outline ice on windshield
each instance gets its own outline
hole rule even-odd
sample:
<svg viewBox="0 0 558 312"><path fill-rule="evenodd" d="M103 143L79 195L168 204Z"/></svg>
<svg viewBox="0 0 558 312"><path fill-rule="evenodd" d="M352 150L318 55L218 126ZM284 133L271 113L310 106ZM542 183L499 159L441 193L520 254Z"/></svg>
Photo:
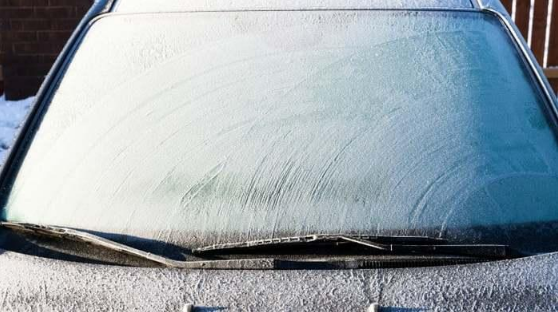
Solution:
<svg viewBox="0 0 558 312"><path fill-rule="evenodd" d="M19 172L4 209L5 219L42 223L191 244L235 241L282 235L347 232L380 234L394 229L400 234L423 230L433 236L451 228L558 221L558 150L547 110L500 22L495 17L479 13L451 12L387 12L343 11L335 12L252 12L114 16L97 20L84 39L56 93Z"/></svg>

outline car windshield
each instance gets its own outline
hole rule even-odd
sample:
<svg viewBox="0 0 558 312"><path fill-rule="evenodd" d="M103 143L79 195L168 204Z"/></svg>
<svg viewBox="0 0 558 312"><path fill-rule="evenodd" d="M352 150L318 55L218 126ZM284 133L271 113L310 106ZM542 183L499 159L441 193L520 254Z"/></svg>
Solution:
<svg viewBox="0 0 558 312"><path fill-rule="evenodd" d="M558 250L558 151L552 114L502 23L494 15L478 12L438 11L295 11L215 12L124 15L110 15L96 20L84 36L49 103L17 172L3 194L3 220L57 225L190 247L274 237L327 233L347 233L377 235L426 235L473 243L500 243L531 252Z"/></svg>

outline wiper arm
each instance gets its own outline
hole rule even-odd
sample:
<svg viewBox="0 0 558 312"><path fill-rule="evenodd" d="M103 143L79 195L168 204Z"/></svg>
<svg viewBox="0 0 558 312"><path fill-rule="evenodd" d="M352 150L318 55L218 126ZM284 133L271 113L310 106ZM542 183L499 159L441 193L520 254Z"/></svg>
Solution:
<svg viewBox="0 0 558 312"><path fill-rule="evenodd" d="M495 258L508 258L506 245L449 245L445 239L416 236L363 236L341 235L314 235L260 240L238 243L218 244L192 250L194 254L215 253L227 254L242 251L251 251L257 253L259 249L295 246L320 245L329 246L346 243L359 245L381 253L410 255L428 253L436 255L467 255L480 260L454 259L441 259L439 263L431 259L424 259L420 261L411 261L407 259L383 260L376 262L365 259L334 259L286 260L265 258L197 261L179 261L154 254L112 241L87 232L68 228L25 223L5 222L0 222L0 227L26 234L64 239L91 244L112 251L150 261L165 267L187 269L222 269L231 270L235 269L258 270L287 269L348 269L386 267L401 267L467 263L482 261Z"/></svg>
<svg viewBox="0 0 558 312"><path fill-rule="evenodd" d="M305 236L274 238L236 243L215 244L191 250L195 254L222 254L243 252L254 253L265 250L274 250L287 247L312 246L333 246L350 243L365 247L372 251L382 254L393 254L402 255L421 254L454 255L488 258L506 258L510 257L508 245L484 244L451 244L445 239L423 236L382 236L348 235L307 235Z"/></svg>
<svg viewBox="0 0 558 312"><path fill-rule="evenodd" d="M156 263L165 267L173 268L192 269L273 269L275 266L274 259L244 259L222 260L196 261L178 261L151 253L109 240L86 232L68 228L27 223L9 222L0 221L0 227L23 233L28 233L41 236L53 237L91 244L122 254L136 257Z"/></svg>

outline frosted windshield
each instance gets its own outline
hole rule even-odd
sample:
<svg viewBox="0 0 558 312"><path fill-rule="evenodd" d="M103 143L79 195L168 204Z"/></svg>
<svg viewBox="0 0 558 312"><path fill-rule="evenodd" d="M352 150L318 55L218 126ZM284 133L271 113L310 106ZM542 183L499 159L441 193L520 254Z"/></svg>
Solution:
<svg viewBox="0 0 558 312"><path fill-rule="evenodd" d="M7 197L3 213L7 220L42 223L133 236L187 246L287 235L318 233L416 234L443 235L456 230L464 241L484 240L484 229L502 229L503 236L512 240L514 228L537 223L551 224L558 220L558 150L549 115L504 28L495 17L481 13L453 12L312 11L308 12L252 12L126 15L105 17L95 22L84 38L54 96Z"/></svg>

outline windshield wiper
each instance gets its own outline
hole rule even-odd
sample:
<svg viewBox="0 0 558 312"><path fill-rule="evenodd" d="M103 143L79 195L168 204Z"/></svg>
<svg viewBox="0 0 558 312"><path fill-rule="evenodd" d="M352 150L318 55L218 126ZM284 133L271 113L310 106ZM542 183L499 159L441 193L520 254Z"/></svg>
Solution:
<svg viewBox="0 0 558 312"><path fill-rule="evenodd" d="M508 245L486 244L451 244L446 239L423 236L378 236L356 235L341 235L337 234L331 235L312 235L266 239L234 243L216 244L191 250L195 254L217 254L242 253L253 254L266 251L274 251L288 247L314 247L329 248L342 245L350 244L367 249L368 251L381 254L398 255L441 255L464 256L484 258L511 258L510 251Z"/></svg>
<svg viewBox="0 0 558 312"><path fill-rule="evenodd" d="M274 259L243 259L221 260L195 261L178 261L151 253L112 241L90 233L68 228L27 223L9 222L0 221L0 227L23 233L64 239L91 244L97 246L122 254L136 257L156 263L165 267L173 268L192 269L273 269L276 265Z"/></svg>
<svg viewBox="0 0 558 312"><path fill-rule="evenodd" d="M222 254L241 252L257 254L264 250L278 250L285 247L306 246L315 246L326 249L337 245L354 244L383 255L403 255L412 257L400 258L380 259L376 260L367 257L336 258L332 257L304 259L248 258L207 260L199 261L179 261L144 251L86 232L69 228L26 223L8 222L0 222L0 227L21 233L44 237L52 237L90 244L122 254L150 261L165 267L187 269L203 269L232 270L236 269L257 270L288 269L345 269L422 266L474 263L495 259L510 258L507 245L450 245L446 240L438 238L415 236L370 236L338 235L313 235L259 240L236 243L219 244L198 248L191 251L195 254L207 254L211 253ZM436 257L417 258L413 256L426 254ZM468 258L454 258L457 256L468 256Z"/></svg>

